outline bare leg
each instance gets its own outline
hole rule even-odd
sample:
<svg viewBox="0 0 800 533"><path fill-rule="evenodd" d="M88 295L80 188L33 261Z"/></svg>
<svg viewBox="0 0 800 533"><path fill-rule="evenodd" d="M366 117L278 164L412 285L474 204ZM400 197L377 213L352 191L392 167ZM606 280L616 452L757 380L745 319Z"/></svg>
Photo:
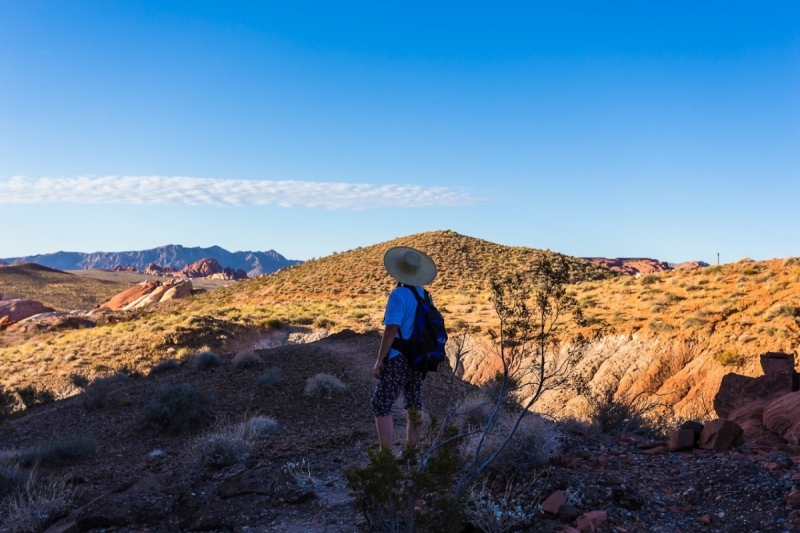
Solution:
<svg viewBox="0 0 800 533"><path fill-rule="evenodd" d="M421 424L421 418L418 411L416 417L407 411L406 441L407 445L411 445L415 444L418 440L419 433ZM418 419L415 424L414 419Z"/></svg>
<svg viewBox="0 0 800 533"><path fill-rule="evenodd" d="M391 449L393 444L393 419L391 415L380 417L375 418L379 442L381 446Z"/></svg>

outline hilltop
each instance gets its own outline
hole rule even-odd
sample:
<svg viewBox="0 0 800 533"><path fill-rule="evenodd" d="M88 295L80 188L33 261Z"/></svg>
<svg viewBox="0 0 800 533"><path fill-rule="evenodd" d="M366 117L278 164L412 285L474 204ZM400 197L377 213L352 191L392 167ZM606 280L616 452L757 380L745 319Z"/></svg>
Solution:
<svg viewBox="0 0 800 533"><path fill-rule="evenodd" d="M7 263L34 263L61 270L99 269L108 270L129 266L139 271L144 271L151 262L161 267L179 270L202 259L215 259L224 267L244 270L251 278L299 263L299 261L287 259L276 251L256 252L248 251L230 252L218 246L207 247L186 247L179 245L167 245L161 247L140 251L84 253L76 252L61 252L23 257L8 258L1 260Z"/></svg>
<svg viewBox="0 0 800 533"><path fill-rule="evenodd" d="M10 299L19 298L37 300L50 307L62 310L85 309L92 309L115 294L129 287L130 283L86 278L32 263L23 263L10 265L0 266L0 299Z"/></svg>

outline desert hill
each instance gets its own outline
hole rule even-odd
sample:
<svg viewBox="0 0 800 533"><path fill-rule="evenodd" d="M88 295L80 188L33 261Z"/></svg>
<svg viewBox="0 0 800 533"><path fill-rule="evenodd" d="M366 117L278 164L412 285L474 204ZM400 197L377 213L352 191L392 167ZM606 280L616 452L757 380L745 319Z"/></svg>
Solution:
<svg viewBox="0 0 800 533"><path fill-rule="evenodd" d="M7 258L3 260L7 263L34 263L61 270L99 269L108 270L129 266L143 272L151 262L163 268L179 270L202 259L208 258L217 260L223 267L228 267L234 270L242 269L252 278L298 263L300 261L289 260L274 250L263 252L253 252L249 251L231 252L218 246L207 247L186 247L179 245L168 245L152 249L140 251L86 253L72 252L61 252L23 257Z"/></svg>
<svg viewBox="0 0 800 533"><path fill-rule="evenodd" d="M517 269L525 273L544 251L503 246L449 232L433 232L413 235L307 262L258 279L243 281L184 301L162 304L142 312L115 314L113 320L89 330L71 331L48 337L36 336L0 339L0 358L3 362L2 384L16 386L34 382L65 391L64 376L76 371L103 374L122 367L145 369L168 355L208 344L223 349L284 342L290 338L313 338L346 328L364 332L380 328L385 297L394 285L380 264L384 250L393 245L412 245L429 253L440 264L441 274L430 287L451 328L469 327L477 345L465 362L465 378L478 384L493 375L497 364L489 353L485 331L497 323L485 288L488 277ZM679 269L633 279L575 258L569 258L574 272L573 290L589 320L613 327L593 344L580 370L592 387L624 395L649 390L687 416L709 410L723 375L734 371L749 376L761 375L758 355L768 351L795 352L800 338L800 260L741 261L721 266ZM566 408L580 413L581 401L572 393L547 398L541 409L557 412Z"/></svg>
<svg viewBox="0 0 800 533"><path fill-rule="evenodd" d="M37 300L50 307L62 310L85 309L92 309L115 294L129 287L128 283L105 280L89 279L32 263L24 263L0 266L0 299L12 299L17 298Z"/></svg>

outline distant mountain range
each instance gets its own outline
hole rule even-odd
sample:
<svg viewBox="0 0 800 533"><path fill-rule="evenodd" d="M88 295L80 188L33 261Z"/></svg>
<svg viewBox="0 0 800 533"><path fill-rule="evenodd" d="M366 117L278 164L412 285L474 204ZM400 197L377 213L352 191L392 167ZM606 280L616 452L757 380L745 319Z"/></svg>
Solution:
<svg viewBox="0 0 800 533"><path fill-rule="evenodd" d="M262 274L274 272L282 268L303 262L302 261L290 260L273 250L262 252L253 252L249 251L231 252L218 246L206 247L186 247L179 245L169 245L141 251L84 253L76 252L60 252L23 257L17 257L0 259L0 263L35 263L60 270L104 269L108 270L129 265L140 271L144 271L151 262L161 267L167 267L179 270L201 259L210 258L215 259L224 267L243 270L251 277L256 277Z"/></svg>

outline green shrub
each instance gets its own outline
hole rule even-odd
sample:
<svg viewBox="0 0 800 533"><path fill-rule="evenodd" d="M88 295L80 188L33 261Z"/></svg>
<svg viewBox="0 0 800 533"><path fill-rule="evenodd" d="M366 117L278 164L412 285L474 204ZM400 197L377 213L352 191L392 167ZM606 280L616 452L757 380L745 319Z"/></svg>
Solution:
<svg viewBox="0 0 800 533"><path fill-rule="evenodd" d="M248 440L263 440L271 436L277 431L278 425L276 421L270 417L260 416L254 416L240 426L244 438Z"/></svg>
<svg viewBox="0 0 800 533"><path fill-rule="evenodd" d="M127 382L128 378L127 374L118 371L116 374L95 380L85 387L81 396L83 400L83 404L87 411L92 411L110 404L109 397L110 393L119 386Z"/></svg>
<svg viewBox="0 0 800 533"><path fill-rule="evenodd" d="M695 316L696 317L691 317L685 320L683 324L685 328L692 328L701 327L707 324L707 320L703 318Z"/></svg>
<svg viewBox="0 0 800 533"><path fill-rule="evenodd" d="M660 281L660 277L656 275L650 274L643 276L640 279L640 283L643 285L650 285L656 283Z"/></svg>
<svg viewBox="0 0 800 533"><path fill-rule="evenodd" d="M40 389L34 385L29 385L24 387L15 389L16 392L26 409L30 408L36 405L44 404L53 402L55 399L54 394L50 391L44 388Z"/></svg>
<svg viewBox="0 0 800 533"><path fill-rule="evenodd" d="M0 424L12 414L16 401L13 393L5 391L1 386L0 389Z"/></svg>
<svg viewBox="0 0 800 533"><path fill-rule="evenodd" d="M315 326L322 329L329 329L336 325L334 321L324 317L319 316L315 319L314 324Z"/></svg>
<svg viewBox="0 0 800 533"><path fill-rule="evenodd" d="M281 380L281 369L278 367L272 367L267 371L263 373L259 376L257 381L259 386L265 389L270 389L276 386Z"/></svg>
<svg viewBox="0 0 800 533"><path fill-rule="evenodd" d="M658 331L669 331L674 329L674 327L660 319L654 318L653 320L652 318L648 324L648 328Z"/></svg>
<svg viewBox="0 0 800 533"><path fill-rule="evenodd" d="M755 268L746 268L743 270L743 274L746 275L755 275L759 273L759 270Z"/></svg>
<svg viewBox="0 0 800 533"><path fill-rule="evenodd" d="M143 415L143 424L146 428L150 428L162 432L177 432L186 429L193 429L199 426L209 418L214 396L187 383L161 386L158 391L155 399L146 406Z"/></svg>
<svg viewBox="0 0 800 533"><path fill-rule="evenodd" d="M197 457L207 466L215 468L221 468L246 461L252 444L244 437L241 428L229 427L198 438L194 445L194 451Z"/></svg>
<svg viewBox="0 0 800 533"><path fill-rule="evenodd" d="M77 435L54 441L40 447L34 447L23 450L19 453L19 463L23 466L33 466L37 464L44 466L61 466L74 463L93 455L96 450L96 443L93 438L85 435Z"/></svg>

